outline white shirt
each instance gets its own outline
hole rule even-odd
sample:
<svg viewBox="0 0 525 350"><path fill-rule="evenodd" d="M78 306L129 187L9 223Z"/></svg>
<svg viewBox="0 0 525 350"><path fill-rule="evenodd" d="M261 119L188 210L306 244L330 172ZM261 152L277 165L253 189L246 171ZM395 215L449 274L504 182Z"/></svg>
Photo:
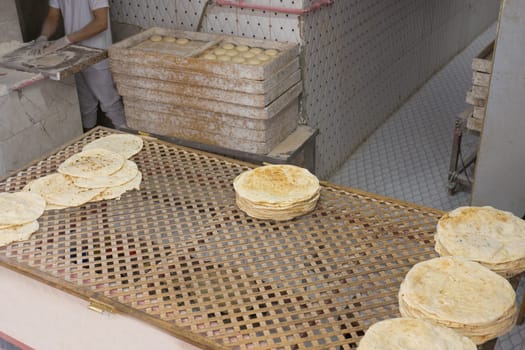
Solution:
<svg viewBox="0 0 525 350"><path fill-rule="evenodd" d="M66 35L80 30L92 21L94 17L92 11L102 8L109 7L108 0L49 0L49 6L55 8L60 9L64 22L65 31ZM111 31L109 17L108 15L108 26L106 30L89 39L79 42L79 44L90 47L103 49L107 49L112 43Z"/></svg>

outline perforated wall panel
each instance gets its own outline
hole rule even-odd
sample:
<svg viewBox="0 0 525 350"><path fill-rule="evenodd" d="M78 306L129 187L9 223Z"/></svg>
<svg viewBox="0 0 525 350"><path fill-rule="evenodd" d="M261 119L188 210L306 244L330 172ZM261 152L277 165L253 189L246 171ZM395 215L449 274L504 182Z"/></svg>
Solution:
<svg viewBox="0 0 525 350"><path fill-rule="evenodd" d="M303 45L304 64L303 69L304 90L302 101L304 119L308 125L320 129L316 147L317 173L323 179L337 169L359 144L374 130L409 96L435 72L478 34L496 20L500 3L493 0L335 0L333 4L302 17L271 12L209 5L203 19L202 31L228 34L272 40L295 42ZM206 0L158 0L155 5L147 5L138 0L111 0L111 12L113 20L145 27L159 26L195 31ZM307 8L317 0L244 0L248 3L295 8Z"/></svg>
<svg viewBox="0 0 525 350"><path fill-rule="evenodd" d="M344 0L305 16L304 21L304 92L303 103L307 124L320 130L316 145L317 175L325 177L336 169L352 152L362 142L408 97L434 73L478 34L496 20L499 6L496 1L432 0L400 0L396 1L380 0Z"/></svg>

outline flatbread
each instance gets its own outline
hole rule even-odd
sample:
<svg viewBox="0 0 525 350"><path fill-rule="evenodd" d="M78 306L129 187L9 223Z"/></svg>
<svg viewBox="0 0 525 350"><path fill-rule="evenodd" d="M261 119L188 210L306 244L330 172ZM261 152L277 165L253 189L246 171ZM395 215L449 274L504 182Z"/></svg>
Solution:
<svg viewBox="0 0 525 350"><path fill-rule="evenodd" d="M435 238L436 242L436 251L442 255L443 251L439 247L444 247L449 255L462 256L474 261L492 264L504 263L525 258L525 221L509 212L499 210L489 206L483 207L460 207L446 214L438 221Z"/></svg>
<svg viewBox="0 0 525 350"><path fill-rule="evenodd" d="M9 193L5 192L0 194L0 223L2 226L19 225L31 222L36 220L43 214L46 203L44 199L40 195L35 193L21 192Z"/></svg>
<svg viewBox="0 0 525 350"><path fill-rule="evenodd" d="M240 196L252 202L260 203L279 204L295 203L299 201L305 201L315 196L318 192L320 188L318 179L306 169L292 165L267 165L244 172L238 176L234 181L234 189Z"/></svg>
<svg viewBox="0 0 525 350"><path fill-rule="evenodd" d="M103 188L119 186L124 184L134 179L138 172L138 168L136 164L132 161L126 160L123 167L119 170L111 175L89 178L74 178L72 179L75 185L79 187L91 189L96 188Z"/></svg>
<svg viewBox="0 0 525 350"><path fill-rule="evenodd" d="M58 168L58 172L68 176L90 178L110 175L121 169L126 159L121 154L98 148L91 148L78 153L65 160Z"/></svg>
<svg viewBox="0 0 525 350"><path fill-rule="evenodd" d="M142 179L142 173L139 171L135 177L135 178L128 182L122 185L108 188L96 196L90 201L94 202L104 200L119 199L126 192L134 189L139 190Z"/></svg>
<svg viewBox="0 0 525 350"><path fill-rule="evenodd" d="M513 326L517 316L516 295L510 283L504 278L478 263L458 257L440 257L416 264L406 275L400 287L399 294L399 300L400 312L403 317L412 317L426 319L441 325L454 329L479 344L508 332Z"/></svg>
<svg viewBox="0 0 525 350"><path fill-rule="evenodd" d="M83 150L86 150L95 148L99 148L118 153L128 159L134 155L140 152L143 147L143 140L141 137L129 134L115 134L103 137L89 143L83 147Z"/></svg>
<svg viewBox="0 0 525 350"><path fill-rule="evenodd" d="M165 36L162 40L162 41L170 43L174 43L176 40L176 38L172 36Z"/></svg>
<svg viewBox="0 0 525 350"><path fill-rule="evenodd" d="M94 197L104 191L104 188L98 189L87 189L76 186L70 177L64 175L59 173L56 173L39 178L33 181L26 186L27 190L40 194L45 199L47 203L59 207L57 208L78 206L88 202Z"/></svg>
<svg viewBox="0 0 525 350"><path fill-rule="evenodd" d="M424 320L409 318L395 318L378 322L373 325L366 331L365 335L359 342L358 350L477 350L476 345L468 338L448 328L440 326Z"/></svg>
<svg viewBox="0 0 525 350"><path fill-rule="evenodd" d="M21 225L13 226L8 228L0 229L0 247L16 241L21 241L29 239L31 235L39 229L39 224L37 220Z"/></svg>

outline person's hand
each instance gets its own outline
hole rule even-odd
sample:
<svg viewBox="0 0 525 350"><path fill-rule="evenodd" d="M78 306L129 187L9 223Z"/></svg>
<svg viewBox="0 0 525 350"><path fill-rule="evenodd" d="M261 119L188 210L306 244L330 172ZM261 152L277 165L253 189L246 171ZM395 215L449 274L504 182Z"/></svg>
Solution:
<svg viewBox="0 0 525 350"><path fill-rule="evenodd" d="M49 44L48 39L48 37L42 35L37 38L31 46L31 48L29 52L29 54L35 56L43 54L43 51L45 47Z"/></svg>
<svg viewBox="0 0 525 350"><path fill-rule="evenodd" d="M65 36L61 38L51 42L48 42L49 44L43 47L43 54L47 54L55 52L64 48L68 46L73 43L67 38L69 37Z"/></svg>

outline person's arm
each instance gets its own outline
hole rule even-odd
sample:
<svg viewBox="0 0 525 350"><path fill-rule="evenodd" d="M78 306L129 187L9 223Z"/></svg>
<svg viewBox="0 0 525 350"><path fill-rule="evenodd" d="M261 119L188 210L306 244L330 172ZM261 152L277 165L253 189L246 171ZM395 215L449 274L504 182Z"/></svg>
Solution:
<svg viewBox="0 0 525 350"><path fill-rule="evenodd" d="M43 53L46 54L57 51L66 47L71 44L85 40L90 38L102 32L108 28L108 23L109 7L104 7L92 11L93 19L85 26L79 30L75 32L69 34L53 42L49 45L44 47Z"/></svg>
<svg viewBox="0 0 525 350"><path fill-rule="evenodd" d="M108 23L109 7L104 7L92 11L93 17L92 21L84 27L77 31L69 34L67 37L70 42L73 43L79 42L90 38L104 31L108 28Z"/></svg>
<svg viewBox="0 0 525 350"><path fill-rule="evenodd" d="M61 20L61 13L60 9L49 6L48 13L44 22L42 28L40 36L45 38L47 39L55 33L58 27Z"/></svg>

